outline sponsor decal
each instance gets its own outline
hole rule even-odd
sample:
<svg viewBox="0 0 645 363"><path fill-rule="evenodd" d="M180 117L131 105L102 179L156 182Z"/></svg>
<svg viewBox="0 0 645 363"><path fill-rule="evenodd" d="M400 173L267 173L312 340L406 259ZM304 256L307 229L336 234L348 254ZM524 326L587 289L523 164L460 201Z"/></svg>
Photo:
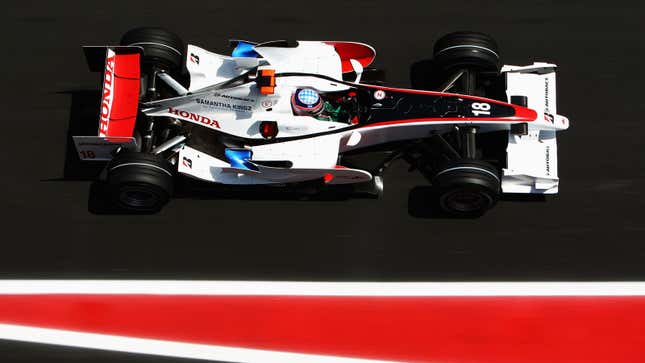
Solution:
<svg viewBox="0 0 645 363"><path fill-rule="evenodd" d="M196 64L199 65L200 61L200 60L199 56L193 53L191 53L190 56L190 60L191 62Z"/></svg>
<svg viewBox="0 0 645 363"><path fill-rule="evenodd" d="M386 96L386 95L385 91L381 90L378 90L374 92L373 97L377 100L383 100Z"/></svg>
<svg viewBox="0 0 645 363"><path fill-rule="evenodd" d="M409 108L405 107L402 111L404 115L419 113L428 114L432 114L434 111L434 107L436 107L432 104L423 103L420 103L416 104L411 104ZM379 103L372 105L372 107L383 107L383 105Z"/></svg>
<svg viewBox="0 0 645 363"><path fill-rule="evenodd" d="M308 130L308 127L302 126L281 126L281 129L283 129L286 131L298 131L296 132L304 131Z"/></svg>
<svg viewBox="0 0 645 363"><path fill-rule="evenodd" d="M544 81L545 81L544 86L544 92L545 98L544 96L545 101L544 116L545 121L549 123L554 124L555 117L554 116L550 111L549 106L550 102L549 82L549 78L545 76Z"/></svg>
<svg viewBox="0 0 645 363"><path fill-rule="evenodd" d="M544 89L545 95L545 111L544 109L545 114L549 114L551 113L549 109L549 78L547 77L544 78L545 82L545 91Z"/></svg>
<svg viewBox="0 0 645 363"><path fill-rule="evenodd" d="M253 99L247 98L229 95L227 94L214 93L213 96L214 97L219 97L227 99L236 100L246 102L254 103L256 101Z"/></svg>
<svg viewBox="0 0 645 363"><path fill-rule="evenodd" d="M547 145L545 148L545 164L546 174L550 176L551 175L550 170L550 147Z"/></svg>
<svg viewBox="0 0 645 363"><path fill-rule="evenodd" d="M265 108L269 108L273 106L273 102L270 100L266 100L261 102L261 106Z"/></svg>
<svg viewBox="0 0 645 363"><path fill-rule="evenodd" d="M212 119L205 116L186 111L182 110L175 109L171 107L168 109L168 113L171 113L185 119L211 127L220 129L220 126L217 120Z"/></svg>
<svg viewBox="0 0 645 363"><path fill-rule="evenodd" d="M108 48L107 54L104 74L102 98L101 103L99 129L99 136L107 136L108 127L114 95L113 96L115 57L115 52Z"/></svg>
<svg viewBox="0 0 645 363"><path fill-rule="evenodd" d="M182 163L183 165L184 166L189 168L192 169L192 160L187 158L188 157L183 157Z"/></svg>
<svg viewBox="0 0 645 363"><path fill-rule="evenodd" d="M201 105L219 109L232 111L237 112L237 111L242 112L252 112L252 107L248 105L244 105L209 99L198 98L194 100L196 103Z"/></svg>

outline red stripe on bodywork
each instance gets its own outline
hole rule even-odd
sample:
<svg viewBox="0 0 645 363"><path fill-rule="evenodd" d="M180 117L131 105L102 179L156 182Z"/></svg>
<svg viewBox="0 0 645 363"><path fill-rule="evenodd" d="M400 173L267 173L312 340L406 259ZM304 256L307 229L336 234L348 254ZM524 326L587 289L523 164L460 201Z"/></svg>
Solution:
<svg viewBox="0 0 645 363"><path fill-rule="evenodd" d="M511 123L524 122L531 122L535 121L537 114L533 109L525 109L528 111L522 112L521 116L517 114L515 116L500 118L476 117L450 118L452 119L444 118L421 118L386 121L363 125L358 128L367 128L381 126L412 123L431 122L444 122L448 123L453 122L461 122L465 121L478 122L507 122Z"/></svg>
<svg viewBox="0 0 645 363"><path fill-rule="evenodd" d="M577 362L594 363L643 362L645 352L645 297L309 297L287 296L184 296L138 295L0 295L0 323L186 342L317 354L417 362L553 363L560 362Z"/></svg>

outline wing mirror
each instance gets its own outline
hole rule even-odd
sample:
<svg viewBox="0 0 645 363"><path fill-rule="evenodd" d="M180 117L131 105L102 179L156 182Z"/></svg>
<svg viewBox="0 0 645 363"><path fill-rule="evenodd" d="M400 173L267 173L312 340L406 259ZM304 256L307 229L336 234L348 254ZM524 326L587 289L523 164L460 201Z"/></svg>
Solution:
<svg viewBox="0 0 645 363"><path fill-rule="evenodd" d="M360 81L363 71L363 67L360 62L354 59L350 59L350 62L352 66L353 70L356 74L356 78L354 82L356 83L360 83Z"/></svg>

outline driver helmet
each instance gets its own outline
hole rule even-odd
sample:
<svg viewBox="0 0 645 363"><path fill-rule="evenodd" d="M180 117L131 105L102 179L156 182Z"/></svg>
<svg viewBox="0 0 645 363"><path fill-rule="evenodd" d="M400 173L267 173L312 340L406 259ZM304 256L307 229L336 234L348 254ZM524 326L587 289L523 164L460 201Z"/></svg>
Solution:
<svg viewBox="0 0 645 363"><path fill-rule="evenodd" d="M294 111L296 115L314 116L319 115L323 109L323 102L319 92L311 88L302 88L296 90L292 97L292 106Z"/></svg>

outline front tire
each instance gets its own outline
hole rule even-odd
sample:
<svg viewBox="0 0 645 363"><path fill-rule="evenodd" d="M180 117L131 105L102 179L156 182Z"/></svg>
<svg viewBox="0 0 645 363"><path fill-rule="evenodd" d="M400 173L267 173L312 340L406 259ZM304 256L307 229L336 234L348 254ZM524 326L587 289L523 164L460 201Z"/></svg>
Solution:
<svg viewBox="0 0 645 363"><path fill-rule="evenodd" d="M500 60L497 42L491 36L478 32L462 31L447 34L440 38L434 45L434 61L442 68L447 71L452 71L460 69L468 69L483 72L498 71Z"/></svg>
<svg viewBox="0 0 645 363"><path fill-rule="evenodd" d="M125 211L144 213L154 213L160 211L169 200L173 192L174 180L174 167L164 159L156 155L132 152L126 152L116 156L107 166L107 181L111 198L114 204Z"/></svg>
<svg viewBox="0 0 645 363"><path fill-rule="evenodd" d="M462 160L447 165L438 171L432 181L441 210L451 216L471 218L480 216L495 205L499 197L501 184L498 169L487 163L474 160Z"/></svg>

